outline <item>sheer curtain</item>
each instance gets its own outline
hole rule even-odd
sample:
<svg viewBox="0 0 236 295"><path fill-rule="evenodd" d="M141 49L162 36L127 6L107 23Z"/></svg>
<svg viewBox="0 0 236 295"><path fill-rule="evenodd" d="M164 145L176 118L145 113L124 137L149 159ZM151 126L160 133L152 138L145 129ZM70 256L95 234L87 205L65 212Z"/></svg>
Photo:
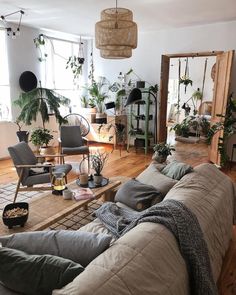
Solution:
<svg viewBox="0 0 236 295"><path fill-rule="evenodd" d="M12 119L11 108L10 92L9 77L8 61L6 43L6 35L5 30L0 30L0 121L9 121Z"/></svg>

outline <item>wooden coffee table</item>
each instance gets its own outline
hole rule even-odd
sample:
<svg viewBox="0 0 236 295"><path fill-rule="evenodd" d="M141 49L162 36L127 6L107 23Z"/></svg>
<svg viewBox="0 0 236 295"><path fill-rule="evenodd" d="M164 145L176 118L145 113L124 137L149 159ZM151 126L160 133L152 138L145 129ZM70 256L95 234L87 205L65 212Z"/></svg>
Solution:
<svg viewBox="0 0 236 295"><path fill-rule="evenodd" d="M117 180L110 180L106 186L98 188L92 189L94 193L94 198L92 199L79 201L71 200L64 200L62 196L56 196L51 193L45 193L45 195L38 198L29 202L29 216L28 220L23 228L19 227L15 227L12 229L8 229L3 223L0 229L0 235L6 235L18 232L43 230L56 222L61 219L82 207L86 208L89 203L94 200L103 197L103 201L109 201L113 199L111 198L113 190L121 184L121 181ZM75 181L67 185L71 189L78 188L77 183L76 185Z"/></svg>

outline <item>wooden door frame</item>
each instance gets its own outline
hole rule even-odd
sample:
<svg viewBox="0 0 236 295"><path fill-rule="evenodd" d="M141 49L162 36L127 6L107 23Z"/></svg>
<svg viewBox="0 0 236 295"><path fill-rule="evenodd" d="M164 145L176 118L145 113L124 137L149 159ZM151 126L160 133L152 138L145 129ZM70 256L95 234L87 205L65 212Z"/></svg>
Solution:
<svg viewBox="0 0 236 295"><path fill-rule="evenodd" d="M162 59L161 66L160 88L160 95L159 114L157 123L158 129L157 138L157 142L166 142L167 136L167 128L166 124L167 118L167 114L168 92L168 88L169 72L169 68L168 66L168 71L165 71L165 66L164 61L165 63L168 58L169 62L171 58L196 57L201 57L216 56L223 53L225 51L211 51L207 52L186 53L170 54L165 54L161 56L161 61Z"/></svg>

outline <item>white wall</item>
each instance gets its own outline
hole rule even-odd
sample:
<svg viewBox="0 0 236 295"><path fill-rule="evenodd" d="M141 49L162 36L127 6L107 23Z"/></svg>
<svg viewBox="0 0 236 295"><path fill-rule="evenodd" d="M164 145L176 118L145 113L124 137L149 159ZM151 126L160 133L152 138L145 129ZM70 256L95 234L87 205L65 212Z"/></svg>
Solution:
<svg viewBox="0 0 236 295"><path fill-rule="evenodd" d="M12 37L7 37L7 45L9 68L10 94L12 102L19 97L19 95L21 92L19 85L19 78L22 72L29 70L33 72L39 79L40 73L39 63L37 59L37 52L33 43L33 39L38 36L39 32L37 29L21 26L21 35L15 39L10 38ZM0 158L9 156L7 149L8 146L16 144L18 141L16 136L17 126L10 122L0 122ZM17 117L19 111L16 107L12 106L13 120ZM33 127L25 128L23 130L27 130Z"/></svg>

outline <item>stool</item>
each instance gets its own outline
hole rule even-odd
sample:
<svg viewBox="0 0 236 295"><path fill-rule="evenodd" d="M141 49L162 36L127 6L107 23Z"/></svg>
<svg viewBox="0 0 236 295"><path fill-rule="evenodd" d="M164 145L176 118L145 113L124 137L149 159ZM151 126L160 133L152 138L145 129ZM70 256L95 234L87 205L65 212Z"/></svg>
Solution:
<svg viewBox="0 0 236 295"><path fill-rule="evenodd" d="M230 161L230 170L232 167L233 158L234 154L234 150L236 149L236 144L233 144L232 147L232 149Z"/></svg>

